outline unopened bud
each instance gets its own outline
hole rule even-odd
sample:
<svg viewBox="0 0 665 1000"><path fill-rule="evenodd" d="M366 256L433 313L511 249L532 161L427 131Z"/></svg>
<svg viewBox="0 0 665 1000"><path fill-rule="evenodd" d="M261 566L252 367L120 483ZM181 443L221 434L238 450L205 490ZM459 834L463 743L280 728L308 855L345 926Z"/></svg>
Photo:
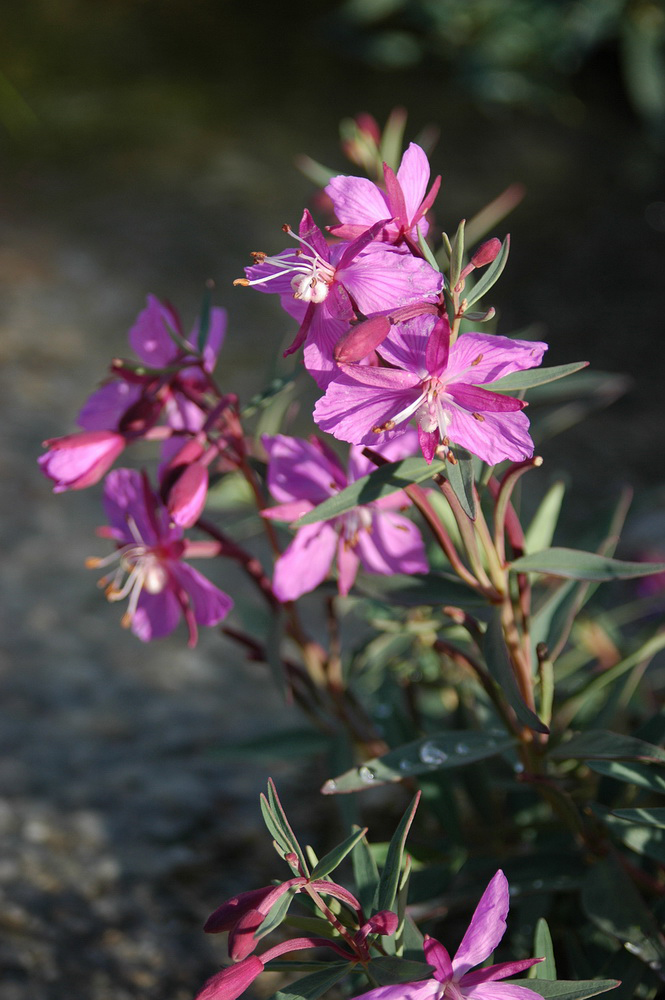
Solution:
<svg viewBox="0 0 665 1000"><path fill-rule="evenodd" d="M168 496L167 507L173 522L183 528L189 528L198 520L204 508L208 491L209 477L207 467L199 463L195 463L186 467L171 489Z"/></svg>
<svg viewBox="0 0 665 1000"><path fill-rule="evenodd" d="M382 343L389 333L391 324L388 317L381 316L369 319L357 324L341 337L335 346L334 353L335 360L341 364L352 363L362 360Z"/></svg>
<svg viewBox="0 0 665 1000"><path fill-rule="evenodd" d="M229 934L228 946L230 957L234 960L242 960L255 951L258 941L255 935L266 916L260 909L252 909L244 914L231 930Z"/></svg>
<svg viewBox="0 0 665 1000"><path fill-rule="evenodd" d="M471 257L471 264L476 268L484 267L494 261L501 249L501 241L497 238L492 238L482 244Z"/></svg>
<svg viewBox="0 0 665 1000"><path fill-rule="evenodd" d="M195 1000L236 1000L245 991L264 969L264 964L258 956L252 955L235 965L227 967L207 981L203 989L197 996Z"/></svg>

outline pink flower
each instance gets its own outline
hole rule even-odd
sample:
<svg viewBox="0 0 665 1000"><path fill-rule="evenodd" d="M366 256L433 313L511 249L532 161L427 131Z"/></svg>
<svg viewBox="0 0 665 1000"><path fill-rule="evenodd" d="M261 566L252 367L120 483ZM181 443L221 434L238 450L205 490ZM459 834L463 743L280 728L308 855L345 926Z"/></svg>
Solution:
<svg viewBox="0 0 665 1000"><path fill-rule="evenodd" d="M49 450L37 460L44 474L55 482L54 492L58 493L70 489L83 489L98 482L112 465L125 448L126 438L121 434L106 430L94 430L47 440L44 444Z"/></svg>
<svg viewBox="0 0 665 1000"><path fill-rule="evenodd" d="M188 545L179 526L170 524L169 514L149 487L146 477L133 470L119 469L110 472L105 482L104 503L111 527L99 529L99 535L116 540L117 551L105 558L88 559L89 568L118 564L117 568L99 582L106 587L106 596L111 602L129 598L128 608L122 620L123 626L128 627L144 642L171 634L183 615L189 630L189 646L195 646L197 638L197 625L214 625L223 619L234 605L232 599L181 559L187 554Z"/></svg>
<svg viewBox="0 0 665 1000"><path fill-rule="evenodd" d="M246 277L235 283L252 286L261 291L279 293L284 309L301 323L297 335L285 354L291 354L305 343L305 362L307 369L321 387L325 387L335 370L333 355L334 345L345 332L357 311L369 315L425 300L436 301L442 288L442 276L423 260L382 244L372 242L379 233L385 218L350 242L329 245L306 209L297 236L286 226L287 232L301 244L297 250L286 250L272 257L255 253L256 265L246 268Z"/></svg>
<svg viewBox="0 0 665 1000"><path fill-rule="evenodd" d="M431 461L439 445L458 444L492 465L505 460L519 461L533 454L533 445L528 432L529 422L522 410L526 404L517 399L491 391L491 383L508 374L540 365L547 344L531 342L472 332L464 334L450 347L450 331L447 319L438 320L433 316L421 315L394 327L378 349L391 368L340 364L339 372L315 407L314 419L321 428L339 439L358 445L380 446L404 432L411 418L416 419L421 447L426 460Z"/></svg>
<svg viewBox="0 0 665 1000"><path fill-rule="evenodd" d="M430 173L430 167L426 154L418 145L411 143L404 154L396 175L387 164L383 164L385 192L367 178L342 175L333 177L325 189L332 201L337 216L341 224L329 228L332 234L347 239L354 239L370 227L387 218L391 220L385 224L376 238L389 243L397 243L406 235L417 241L417 225L424 237L429 229L425 215L434 202L440 186L440 177L436 178L429 193L425 195Z"/></svg>
<svg viewBox="0 0 665 1000"><path fill-rule="evenodd" d="M369 573L382 574L427 572L428 566L423 542L417 527L405 517L393 511L409 504L406 496L400 492L348 512L335 519L299 528L292 542L276 562L273 589L279 601L290 601L313 589L325 579L334 561L337 565L338 589L341 594L348 594L360 564ZM279 505L262 512L264 517L292 522L375 467L363 456L360 449L351 448L347 475L334 453L314 436L309 441L278 435L262 439L269 456L268 488ZM395 460L412 453L416 446L415 435L406 435L398 442L382 450L384 457Z"/></svg>
<svg viewBox="0 0 665 1000"><path fill-rule="evenodd" d="M144 425L149 427L156 422L166 405L169 426L197 431L203 423L204 415L191 397L204 390L207 385L205 374L212 372L225 335L226 311L220 308L211 308L208 330L200 361L196 358L199 326L198 321L186 338L179 317L170 305L160 302L154 295L147 295L147 306L140 312L128 335L130 344L142 364L156 371L140 375L131 367L115 366L113 379L101 387L88 398L78 416L78 424L87 430L111 429L140 431ZM169 330L193 349L191 357L176 343ZM178 369L165 377L158 372L171 365Z"/></svg>
<svg viewBox="0 0 665 1000"><path fill-rule="evenodd" d="M480 900L458 950L452 960L446 948L432 937L426 937L424 946L426 961L435 968L433 979L381 987L366 992L354 1000L534 1000L540 995L524 986L496 981L516 974L540 962L540 958L501 963L470 971L489 957L502 939L506 929L506 918L509 907L509 886L504 874L500 869L491 880Z"/></svg>

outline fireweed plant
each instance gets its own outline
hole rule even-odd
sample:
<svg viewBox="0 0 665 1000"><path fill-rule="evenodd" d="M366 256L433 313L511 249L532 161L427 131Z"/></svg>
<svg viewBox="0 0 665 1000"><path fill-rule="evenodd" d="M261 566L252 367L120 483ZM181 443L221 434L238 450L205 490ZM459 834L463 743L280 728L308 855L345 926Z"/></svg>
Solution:
<svg viewBox="0 0 665 1000"><path fill-rule="evenodd" d="M199 993L200 1000L235 1000L267 966L307 974L276 993L279 1000L316 1000L330 988L369 1000L529 1000L530 995L578 1000L612 989L614 997L656 998L665 977L665 723L657 655L665 646L658 592L625 581L663 574L665 564L618 560L614 555L628 504L624 495L588 528L582 546L554 544L565 487L544 481L536 445L620 392L622 378L584 371L584 361L544 367L546 342L495 332L495 310L486 300L506 264L510 240L489 235L520 197L513 187L438 242L439 178L432 179L423 140L402 148L404 115L395 111L383 132L367 114L343 125L343 150L367 176L336 174L309 159L301 164L319 186L320 226L308 209L271 252L257 252L236 285L277 296L295 326L286 369L252 400L240 401L217 364L226 333L226 314L205 296L199 318L188 332L171 306L151 295L129 333L130 357L112 361L109 375L79 411L79 432L48 441L39 465L61 493L102 482L107 523L98 533L112 545L89 558L110 601L124 604L122 623L145 642L168 635L183 621L192 647L200 626L217 626L252 659L268 664L307 719L303 729L276 732L272 751L314 753L327 762L323 793L336 799L352 833L320 859L297 841L271 782L262 803L263 817L288 876L227 901L210 917L205 930L227 933L230 962ZM197 568L219 558L232 561L247 575L264 610L237 604ZM389 838L371 845L360 822L361 790L389 785L381 795ZM318 393L310 436L292 434L298 389L306 382ZM135 442L154 442L157 453L154 471L113 467ZM247 546L247 513L251 506L263 543ZM265 740L233 748L241 755L265 750ZM316 594L322 601L321 625L311 625ZM509 942L504 942L509 896L513 907ZM390 822L411 801L390 838ZM523 499L530 484L540 501Z"/></svg>

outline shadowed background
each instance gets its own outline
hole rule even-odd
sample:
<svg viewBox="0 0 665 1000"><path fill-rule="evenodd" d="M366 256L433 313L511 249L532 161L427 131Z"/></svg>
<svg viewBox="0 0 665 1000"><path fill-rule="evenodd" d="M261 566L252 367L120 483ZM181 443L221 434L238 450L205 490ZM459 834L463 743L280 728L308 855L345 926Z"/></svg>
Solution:
<svg viewBox="0 0 665 1000"><path fill-rule="evenodd" d="M632 529L637 544L665 545L662 483L665 431L662 415L663 251L665 241L663 44L665 16L661 3L521 0L351 0L347 3L130 2L28 0L0 13L0 286L3 498L2 649L0 663L0 995L3 1000L189 998L224 957L199 931L203 917L227 895L267 882L275 871L267 836L258 829L256 796L269 771L285 782L287 803L312 840L323 819L310 811L295 787L314 791L324 774L299 777L290 763L231 765L210 753L213 746L262 730L268 720L293 718L260 665L249 665L211 631L191 654L180 635L146 647L118 627L119 607L106 605L82 562L101 548L92 531L102 521L98 489L54 498L34 464L43 439L73 430L77 410L114 355L126 353L126 332L149 292L173 301L189 328L208 278L229 314L229 332L218 370L244 400L262 386L274 355L293 327L271 298L231 287L253 249L280 250L283 221L295 225L314 188L292 165L303 152L344 173L352 170L339 151L337 121L365 109L382 122L396 104L408 108L407 139L431 123L442 132L431 161L443 178L436 225L449 231L515 181L526 185L527 197L495 235L512 234L511 262L493 294L502 334L539 323L528 335L550 341L550 365L586 358L596 368L632 374L633 389L572 433L544 445L543 484L564 468L576 481L567 517L579 522L621 481L645 488ZM233 592L240 582L231 569L217 580Z"/></svg>

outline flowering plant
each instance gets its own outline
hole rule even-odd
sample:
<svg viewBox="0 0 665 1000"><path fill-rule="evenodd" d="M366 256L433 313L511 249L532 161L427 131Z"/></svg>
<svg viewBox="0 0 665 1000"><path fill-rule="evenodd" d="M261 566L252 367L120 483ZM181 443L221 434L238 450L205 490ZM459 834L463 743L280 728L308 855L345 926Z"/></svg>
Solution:
<svg viewBox="0 0 665 1000"><path fill-rule="evenodd" d="M629 580L662 575L665 564L614 558L627 505L623 497L582 548L553 545L564 493L561 483L533 488L540 501L522 504L520 496L544 460L535 450L568 415L571 394L580 413L604 400L616 385L611 376L588 378L583 361L543 367L546 343L495 332L495 310L486 300L506 265L510 239L486 238L515 201L510 190L438 245L433 238L439 177L431 185L428 155L417 142L399 156L404 118L393 114L383 134L367 115L345 126L345 150L370 176L336 175L309 161L332 211L326 233L305 208L297 233L284 226L295 245L275 253L256 252L239 285L276 295L298 329L286 350L292 367L246 404L219 382L215 371L227 317L205 297L199 319L188 334L172 307L151 295L128 335L135 359L113 361L108 380L92 394L79 413L80 432L48 441L40 465L59 493L105 481L104 500L113 552L89 559L90 566L116 566L101 580L110 601L129 600L123 621L143 642L166 636L184 619L193 646L200 626L217 626L250 657L273 666L309 722L304 737L326 763L322 793L332 797L392 783L396 799L417 785L425 806L416 819L414 801L384 847L368 845L362 825L320 860L296 840L272 784L263 803L264 819L291 873L286 881L235 896L212 915L206 929L229 932L230 966L211 978L199 998L235 1000L265 968L295 951L325 948L327 958L282 966L312 973L277 996L314 1000L348 975L348 991L371 1000L528 1000L527 994L578 1000L626 983L615 995L655 997L664 973L665 821L662 692L652 661L665 646L665 629L652 625L659 592L631 593ZM240 566L269 614L262 619L189 565L192 558ZM481 899L453 960L445 946L417 928L439 934L440 917L471 900ZM476 969L501 943L508 906L508 882L520 918L510 947L523 956ZM159 448L155 473L111 466L138 440ZM292 401L306 381L320 394L303 438ZM251 505L264 543L242 541L235 530L238 506ZM262 937L291 925L307 932L257 952ZM354 868L355 893L330 877L348 856ZM312 619L309 594L322 596L325 624ZM344 815L360 813L356 798L342 801ZM556 980L553 940L567 977ZM293 749L304 733L276 733ZM527 969L530 977L516 985L504 979ZM412 826L413 845L408 859L403 845ZM616 581L604 601L597 587Z"/></svg>

